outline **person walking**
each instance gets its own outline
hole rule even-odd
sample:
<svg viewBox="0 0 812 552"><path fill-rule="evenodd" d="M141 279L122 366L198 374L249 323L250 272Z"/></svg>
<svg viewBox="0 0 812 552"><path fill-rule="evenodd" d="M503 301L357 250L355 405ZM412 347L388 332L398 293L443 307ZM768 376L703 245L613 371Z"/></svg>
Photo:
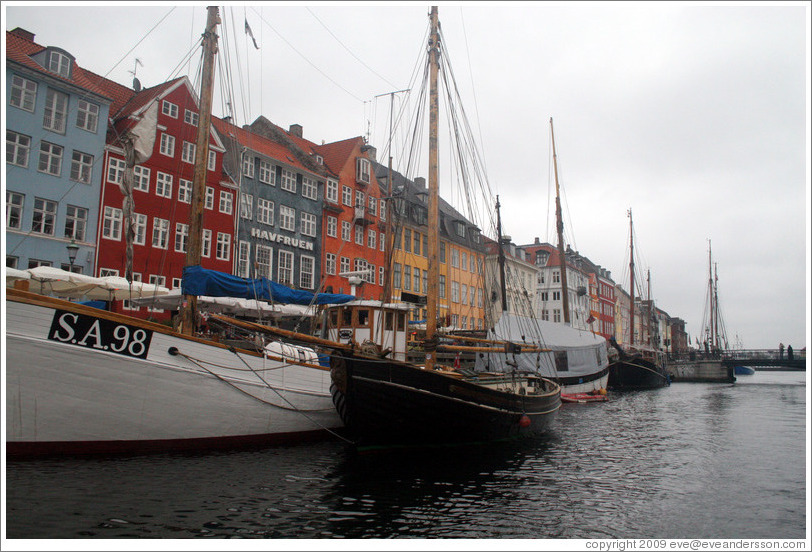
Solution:
<svg viewBox="0 0 812 552"><path fill-rule="evenodd" d="M793 360L793 350L791 345L788 345L787 348L787 359L789 360Z"/></svg>
<svg viewBox="0 0 812 552"><path fill-rule="evenodd" d="M779 360L783 360L784 346L785 345L781 342L779 345Z"/></svg>

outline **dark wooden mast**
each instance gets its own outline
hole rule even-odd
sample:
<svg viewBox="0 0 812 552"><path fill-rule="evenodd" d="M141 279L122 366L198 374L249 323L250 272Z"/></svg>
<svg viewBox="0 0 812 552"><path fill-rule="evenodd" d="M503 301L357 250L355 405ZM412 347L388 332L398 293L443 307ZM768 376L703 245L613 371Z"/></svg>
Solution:
<svg viewBox="0 0 812 552"><path fill-rule="evenodd" d="M558 249L561 265L562 306L565 324L570 324L570 315L568 289L566 263L565 252L563 240L563 221L557 165L553 126L553 120L551 116L550 123L554 165L556 192L556 224L558 240Z"/></svg>
<svg viewBox="0 0 812 552"><path fill-rule="evenodd" d="M217 39L216 28L220 21L217 6L212 6L208 8L206 29L202 39L203 57L199 119L196 143L196 154L189 223L189 235L185 266L195 266L200 264L202 247L203 214L211 122L211 113L214 78L214 60L217 49ZM181 332L191 336L196 330L197 297L193 295L184 295L184 305L181 310Z"/></svg>
<svg viewBox="0 0 812 552"><path fill-rule="evenodd" d="M634 285L635 281L634 274L634 256L633 233L633 226L632 211L630 207L628 214L630 221L630 335L629 344L634 345L634 325L635 317L634 313L635 309L634 302L635 297L634 294Z"/></svg>
<svg viewBox="0 0 812 552"><path fill-rule="evenodd" d="M502 313L507 311L505 262L506 262L503 243L499 196L497 195L496 209L497 217L497 228L498 264L499 270Z"/></svg>

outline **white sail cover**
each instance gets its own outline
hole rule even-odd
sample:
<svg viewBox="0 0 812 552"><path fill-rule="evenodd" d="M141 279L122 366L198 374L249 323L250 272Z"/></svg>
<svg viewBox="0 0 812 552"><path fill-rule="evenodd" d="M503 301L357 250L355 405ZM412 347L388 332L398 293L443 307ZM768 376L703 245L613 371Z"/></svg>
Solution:
<svg viewBox="0 0 812 552"><path fill-rule="evenodd" d="M575 377L587 376L604 370L608 365L607 343L604 337L585 330L579 330L566 325L533 318L503 313L489 338L501 339L528 346L535 345L552 350L546 353L513 355L504 353L477 356L476 370L485 370L489 364L490 370L510 371L514 368L505 362L517 362L520 370L538 371L541 375L553 375ZM556 363L556 352L560 358Z"/></svg>

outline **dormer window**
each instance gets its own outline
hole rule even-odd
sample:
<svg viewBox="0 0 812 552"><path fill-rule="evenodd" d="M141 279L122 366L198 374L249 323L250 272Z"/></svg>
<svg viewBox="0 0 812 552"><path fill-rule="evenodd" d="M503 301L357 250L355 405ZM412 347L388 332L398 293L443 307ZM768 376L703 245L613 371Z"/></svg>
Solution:
<svg viewBox="0 0 812 552"><path fill-rule="evenodd" d="M49 56L48 67L49 70L62 76L69 79L70 77L72 61L71 58L63 53L56 51L51 51Z"/></svg>
<svg viewBox="0 0 812 552"><path fill-rule="evenodd" d="M365 158L359 157L356 164L356 179L357 183L368 184L370 183L370 164L369 160Z"/></svg>
<svg viewBox="0 0 812 552"><path fill-rule="evenodd" d="M320 155L316 154L316 161L319 165L323 165L324 163L323 157Z"/></svg>
<svg viewBox="0 0 812 552"><path fill-rule="evenodd" d="M463 222L459 221L455 221L454 224L455 231L457 235L461 237L465 237L465 226Z"/></svg>

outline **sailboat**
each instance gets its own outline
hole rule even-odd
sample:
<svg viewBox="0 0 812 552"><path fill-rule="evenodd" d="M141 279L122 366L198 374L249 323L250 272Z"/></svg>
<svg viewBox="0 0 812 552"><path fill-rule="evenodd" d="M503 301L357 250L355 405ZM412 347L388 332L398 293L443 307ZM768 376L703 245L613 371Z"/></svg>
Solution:
<svg viewBox="0 0 812 552"><path fill-rule="evenodd" d="M438 78L441 49L437 6L432 6L430 13L431 29L429 39L429 78L430 82L428 210L428 283L425 350L425 364L415 364L392 356L392 351L381 349L371 342L365 347L354 347L334 351L330 358L334 402L350 436L359 444L411 444L490 441L543 434L549 429L561 404L560 387L557 383L534 372L521 371L477 373L441 366L437 358L437 352L464 348L439 343L438 324L439 254L438 223L439 205L438 134L439 119ZM349 333L360 325L369 323L369 316L383 316L385 330L406 332L396 312L383 311L376 315L369 306L340 307L331 316L337 331ZM500 352L513 361L524 353L535 354L542 352L538 347L481 338L467 337L478 345L465 347L470 352Z"/></svg>
<svg viewBox="0 0 812 552"><path fill-rule="evenodd" d="M556 191L557 252L560 265L560 281L562 302L563 323L557 323L528 316L523 316L504 311L493 329L493 334L509 340L523 340L534 333L543 337L543 341L534 344L550 350L539 356L540 365L555 374L562 389L562 400L566 402L594 402L605 401L609 374L609 364L606 340L590 331L572 327L570 317L568 278L563 233L563 217L561 205L559 180L552 117L550 124ZM477 367L504 371L507 367L501 356L477 357ZM519 362L529 370L537 360L525 356Z"/></svg>
<svg viewBox="0 0 812 552"><path fill-rule="evenodd" d="M724 382L731 383L736 381L736 374L752 374L751 369L736 371L736 367L727 365L722 358L724 350L728 348L727 340L718 302L718 276L712 256L711 243L708 239L708 282L705 312L703 316L703 342L696 344L701 347L699 352L691 354L688 359L679 359L669 364L669 369L674 381L709 382Z"/></svg>
<svg viewBox="0 0 812 552"><path fill-rule="evenodd" d="M237 347L194 334L198 317L195 306L198 295L226 295L256 299L260 293L279 301L281 290L266 280L248 280L200 268L202 205L209 145L214 56L217 41L218 9L210 6L204 38L204 61L195 175L187 261L183 284L186 305L182 333L164 325L20 289L8 288L6 302L6 449L9 457L58 454L129 453L250 446L320 437L341 427L341 421L331 400L329 367L323 365L313 348L292 344L281 338L259 347L249 346L256 334L246 332L226 317L219 322L250 340ZM326 296L297 291L286 299L296 304L353 301L353 296Z"/></svg>
<svg viewBox="0 0 812 552"><path fill-rule="evenodd" d="M621 347L613 337L609 341L610 345L615 348L618 354L610 364L609 383L609 388L615 390L651 389L670 385L670 379L666 370L664 355L650 343L652 333L650 327L642 333L648 336L649 342L645 343L635 343L635 306L634 235L632 213L630 208L628 214L630 222L630 291L629 314L629 343ZM650 326L653 313L653 303L650 297L644 303L645 319L641 325Z"/></svg>

